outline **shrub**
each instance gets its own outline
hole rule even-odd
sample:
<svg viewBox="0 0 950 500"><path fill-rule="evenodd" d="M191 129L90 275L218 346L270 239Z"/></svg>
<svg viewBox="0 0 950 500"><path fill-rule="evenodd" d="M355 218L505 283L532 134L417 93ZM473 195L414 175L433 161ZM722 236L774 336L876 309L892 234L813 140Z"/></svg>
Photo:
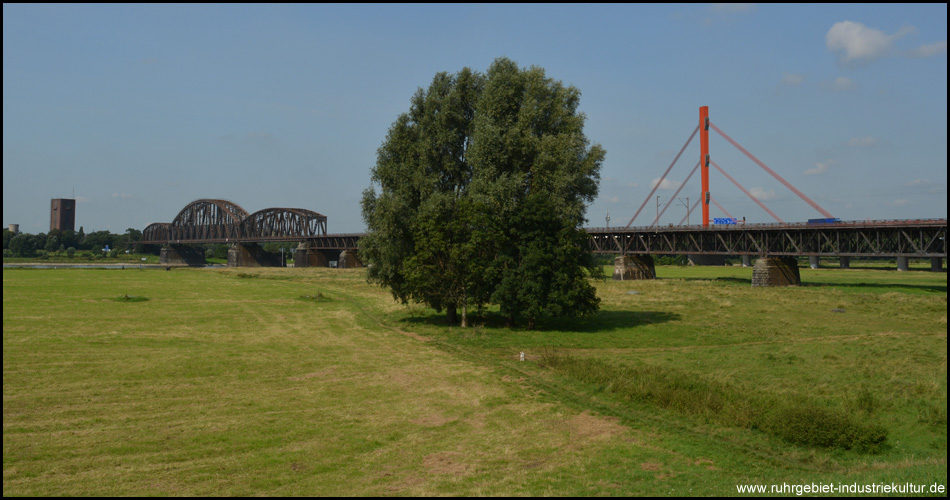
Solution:
<svg viewBox="0 0 950 500"><path fill-rule="evenodd" d="M303 295L298 298L301 300L311 302L328 302L332 300L329 296L324 295L321 291L314 295Z"/></svg>
<svg viewBox="0 0 950 500"><path fill-rule="evenodd" d="M118 302L141 302L150 300L146 297L138 296L131 296L127 294L122 295L116 298L109 299Z"/></svg>

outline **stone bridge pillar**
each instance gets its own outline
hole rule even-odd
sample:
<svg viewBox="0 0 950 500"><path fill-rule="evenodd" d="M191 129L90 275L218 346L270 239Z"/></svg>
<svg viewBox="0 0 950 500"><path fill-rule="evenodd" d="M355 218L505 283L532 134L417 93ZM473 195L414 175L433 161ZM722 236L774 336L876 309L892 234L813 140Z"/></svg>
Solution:
<svg viewBox="0 0 950 500"><path fill-rule="evenodd" d="M751 256L749 255L742 255L741 257L742 267L751 267Z"/></svg>
<svg viewBox="0 0 950 500"><path fill-rule="evenodd" d="M809 256L809 265L811 269L816 269L820 268L820 260L818 256Z"/></svg>
<svg viewBox="0 0 950 500"><path fill-rule="evenodd" d="M841 256L843 257L839 257L839 264L841 269L849 269L850 267L850 257L849 257Z"/></svg>
<svg viewBox="0 0 950 500"><path fill-rule="evenodd" d="M185 245L173 245L169 244L162 247L160 253L160 263L164 265L193 266L202 266L206 265L205 254L203 250Z"/></svg>
<svg viewBox="0 0 950 500"><path fill-rule="evenodd" d="M229 246L227 262L228 267L282 267L283 263L280 254L275 254L267 252L259 245L254 243L234 243Z"/></svg>
<svg viewBox="0 0 950 500"><path fill-rule="evenodd" d="M358 268L363 267L362 263L359 259L356 251L352 250L345 250L340 253L338 261L338 268Z"/></svg>
<svg viewBox="0 0 950 500"><path fill-rule="evenodd" d="M943 270L942 261L944 260L940 257L932 257L931 260L931 272L942 272Z"/></svg>
<svg viewBox="0 0 950 500"><path fill-rule="evenodd" d="M785 286L796 286L801 284L799 268L795 257L760 257L755 263L753 270L752 287Z"/></svg>
<svg viewBox="0 0 950 500"><path fill-rule="evenodd" d="M909 271L909 261L908 257L899 256L896 258L897 264L897 271Z"/></svg>
<svg viewBox="0 0 950 500"><path fill-rule="evenodd" d="M329 267L329 260L326 255L318 250L310 248L306 242L301 242L296 249L294 255L294 267Z"/></svg>
<svg viewBox="0 0 950 500"><path fill-rule="evenodd" d="M613 280L635 280L656 279L654 261L651 255L622 255L615 258Z"/></svg>

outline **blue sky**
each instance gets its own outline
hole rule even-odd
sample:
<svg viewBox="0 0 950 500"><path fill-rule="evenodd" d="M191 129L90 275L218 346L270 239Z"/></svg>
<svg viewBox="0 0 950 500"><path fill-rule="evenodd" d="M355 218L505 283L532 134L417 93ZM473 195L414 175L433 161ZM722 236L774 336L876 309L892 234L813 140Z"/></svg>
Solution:
<svg viewBox="0 0 950 500"><path fill-rule="evenodd" d="M603 226L609 210L611 226L625 225L646 199L648 204L633 225L648 225L676 190L700 157L697 137L651 199L646 196L698 123L698 107L709 106L711 121L835 217L849 220L947 217L947 4L717 5L53 5L3 4L3 224L18 223L23 232L48 232L50 198L77 198L77 227L118 232L171 220L187 203L200 198L227 198L251 212L270 207L305 208L326 214L330 233L363 232L359 201L389 126L408 108L411 95L440 71L485 70L496 57L506 56L524 67L543 66L548 76L580 89L586 136L606 149L599 197L588 209L589 226ZM713 132L710 157L784 221L801 221L821 215ZM754 223L775 221L718 172L711 172L711 196L732 215ZM659 223L678 224L700 193L698 173L681 191ZM713 206L712 217L726 216ZM699 222L698 208L689 221Z"/></svg>

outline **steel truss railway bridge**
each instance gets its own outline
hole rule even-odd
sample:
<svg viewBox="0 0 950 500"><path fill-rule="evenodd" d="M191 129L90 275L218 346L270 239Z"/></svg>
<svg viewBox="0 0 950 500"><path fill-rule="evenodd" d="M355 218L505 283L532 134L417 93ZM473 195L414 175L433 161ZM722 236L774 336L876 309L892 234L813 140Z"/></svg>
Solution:
<svg viewBox="0 0 950 500"><path fill-rule="evenodd" d="M327 234L327 217L311 210L298 208L269 208L250 213L232 201L220 199L200 199L190 203L169 223L152 223L143 230L141 244L162 245L161 262L165 264L179 264L196 265L204 262L204 254L189 245L208 244L229 244L228 266L283 266L282 260L262 250L259 244L271 242L299 242L294 258L297 264L328 265L331 260L339 260L342 253L342 263L357 263L355 254L360 234L333 235Z"/></svg>

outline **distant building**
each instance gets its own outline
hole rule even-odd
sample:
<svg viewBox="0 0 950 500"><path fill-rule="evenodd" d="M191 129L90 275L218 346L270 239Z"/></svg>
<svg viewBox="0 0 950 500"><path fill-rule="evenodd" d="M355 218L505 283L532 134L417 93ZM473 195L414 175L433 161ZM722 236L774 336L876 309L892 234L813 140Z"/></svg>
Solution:
<svg viewBox="0 0 950 500"><path fill-rule="evenodd" d="M75 211L76 203L75 199L51 199L50 231L56 230L67 231L75 231Z"/></svg>

